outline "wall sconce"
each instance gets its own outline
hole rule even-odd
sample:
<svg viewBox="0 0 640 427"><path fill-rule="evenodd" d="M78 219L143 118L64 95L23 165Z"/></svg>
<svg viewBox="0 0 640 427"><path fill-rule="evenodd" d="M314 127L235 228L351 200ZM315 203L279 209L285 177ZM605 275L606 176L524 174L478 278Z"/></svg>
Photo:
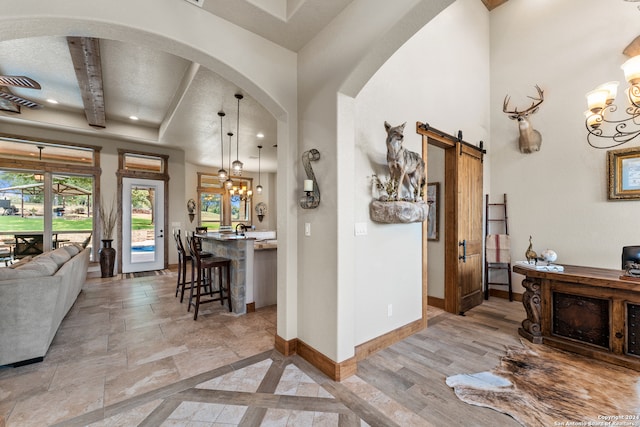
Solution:
<svg viewBox="0 0 640 427"><path fill-rule="evenodd" d="M195 215L196 203L194 199L189 199L187 203L188 216L191 223L192 222L193 222Z"/></svg>
<svg viewBox="0 0 640 427"><path fill-rule="evenodd" d="M299 203L302 208L305 209L318 208L320 201L320 193L317 181L310 163L312 160L316 161L320 159L320 152L316 149L311 149L311 150L304 152L302 156L302 161L307 177L304 181L304 186L303 188L306 193L306 196L301 197Z"/></svg>
<svg viewBox="0 0 640 427"><path fill-rule="evenodd" d="M585 113L586 118L585 123L588 132L587 141L591 147L599 149L609 149L623 144L630 141L640 135L640 55L627 60L621 67L629 86L625 91L626 97L629 104L625 110L628 117L616 120L607 116L619 109L614 103L617 93L619 82L615 81L604 83L586 95L587 99L588 109ZM592 137L611 139L615 143L605 146L599 146L590 141ZM613 126L614 133L606 134L602 124L609 124Z"/></svg>

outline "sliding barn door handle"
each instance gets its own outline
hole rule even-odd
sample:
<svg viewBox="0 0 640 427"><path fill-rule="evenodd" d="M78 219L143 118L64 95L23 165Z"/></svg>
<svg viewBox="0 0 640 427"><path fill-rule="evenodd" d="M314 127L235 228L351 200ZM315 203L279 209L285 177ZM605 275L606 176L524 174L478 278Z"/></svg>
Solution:
<svg viewBox="0 0 640 427"><path fill-rule="evenodd" d="M466 239L458 243L458 245L463 247L463 255L459 256L459 260L462 260L465 264L466 262L466 254L467 244Z"/></svg>

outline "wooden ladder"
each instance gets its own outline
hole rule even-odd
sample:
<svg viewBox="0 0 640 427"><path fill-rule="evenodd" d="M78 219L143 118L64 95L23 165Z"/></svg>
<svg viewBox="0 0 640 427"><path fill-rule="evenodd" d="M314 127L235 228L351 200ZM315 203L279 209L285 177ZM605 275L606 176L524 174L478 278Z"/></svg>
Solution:
<svg viewBox="0 0 640 427"><path fill-rule="evenodd" d="M513 302L513 296L511 274L511 262L501 263L491 263L487 262L486 251L486 236L490 234L490 225L497 224L497 226L491 228L499 228L504 230L504 234L509 235L508 225L507 204L507 195L503 194L503 203L489 203L489 195L486 193L485 214L485 256L484 297L488 301L489 295L490 285L508 285L509 300ZM495 282L491 282L489 277L492 270L506 270L507 274L507 283ZM495 218L492 214L496 214Z"/></svg>

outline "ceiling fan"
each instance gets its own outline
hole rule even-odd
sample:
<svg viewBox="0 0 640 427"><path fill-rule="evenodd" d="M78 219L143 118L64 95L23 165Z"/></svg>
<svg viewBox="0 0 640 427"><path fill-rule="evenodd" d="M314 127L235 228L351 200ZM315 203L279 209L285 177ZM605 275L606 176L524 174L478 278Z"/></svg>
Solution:
<svg viewBox="0 0 640 427"><path fill-rule="evenodd" d="M33 109L37 109L42 108L42 105L30 100L11 93L8 87L15 87L41 90L40 84L31 78L23 76L0 76L0 97L13 103L22 106Z"/></svg>

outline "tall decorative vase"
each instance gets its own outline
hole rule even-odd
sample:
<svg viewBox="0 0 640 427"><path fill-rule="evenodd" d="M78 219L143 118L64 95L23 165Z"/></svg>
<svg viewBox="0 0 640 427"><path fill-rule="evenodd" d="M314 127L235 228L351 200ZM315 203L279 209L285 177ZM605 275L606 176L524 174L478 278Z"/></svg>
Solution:
<svg viewBox="0 0 640 427"><path fill-rule="evenodd" d="M99 255L99 259L101 270L101 277L113 277L114 275L115 258L116 252L114 248L112 248L112 239L102 239L102 247L98 250Z"/></svg>

